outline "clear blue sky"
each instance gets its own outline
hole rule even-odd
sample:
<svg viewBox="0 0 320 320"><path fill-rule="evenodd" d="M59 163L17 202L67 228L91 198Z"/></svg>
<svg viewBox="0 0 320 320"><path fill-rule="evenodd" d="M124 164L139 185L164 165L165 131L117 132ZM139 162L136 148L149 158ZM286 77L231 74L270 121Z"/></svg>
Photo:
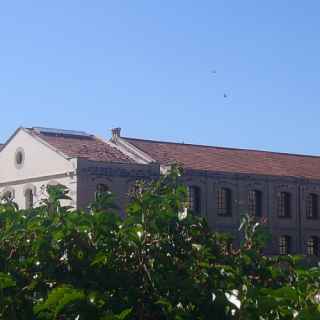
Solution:
<svg viewBox="0 0 320 320"><path fill-rule="evenodd" d="M109 137L109 128L121 125L126 136L217 145L302 153L320 154L320 40L320 2L316 0L303 1L275 0L266 1L248 0L215 1L165 0L117 1L93 0L17 1L13 0L0 3L0 97L1 119L0 136L3 141L19 126L42 126L84 130Z"/></svg>

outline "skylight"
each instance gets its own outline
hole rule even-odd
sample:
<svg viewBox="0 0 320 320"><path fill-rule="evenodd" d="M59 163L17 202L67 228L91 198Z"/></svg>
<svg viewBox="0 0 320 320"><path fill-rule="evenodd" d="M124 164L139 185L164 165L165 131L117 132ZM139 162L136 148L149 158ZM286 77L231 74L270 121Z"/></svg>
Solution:
<svg viewBox="0 0 320 320"><path fill-rule="evenodd" d="M74 136L87 137L91 137L91 135L83 131L66 130L62 129L49 128L39 127L32 128L40 133L58 135L65 135Z"/></svg>

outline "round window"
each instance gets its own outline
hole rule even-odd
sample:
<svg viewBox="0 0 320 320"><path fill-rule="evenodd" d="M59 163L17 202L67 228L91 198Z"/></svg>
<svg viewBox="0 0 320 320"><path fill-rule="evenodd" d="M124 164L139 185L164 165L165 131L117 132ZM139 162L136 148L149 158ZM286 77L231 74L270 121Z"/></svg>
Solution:
<svg viewBox="0 0 320 320"><path fill-rule="evenodd" d="M24 152L22 148L21 148L17 149L17 150L15 154L15 164L17 168L21 168L24 162Z"/></svg>

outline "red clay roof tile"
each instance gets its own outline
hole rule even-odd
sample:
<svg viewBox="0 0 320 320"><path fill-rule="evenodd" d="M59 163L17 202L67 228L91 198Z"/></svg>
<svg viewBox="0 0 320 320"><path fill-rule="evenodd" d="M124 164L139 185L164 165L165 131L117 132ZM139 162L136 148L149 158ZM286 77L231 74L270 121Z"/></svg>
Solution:
<svg viewBox="0 0 320 320"><path fill-rule="evenodd" d="M63 134L43 133L33 129L27 129L30 133L39 137L53 147L61 152L67 156L71 158L84 158L89 160L98 161L112 162L125 163L133 163L134 161L126 155L121 152L121 151L102 140L93 135L89 136L76 136L68 134Z"/></svg>
<svg viewBox="0 0 320 320"><path fill-rule="evenodd" d="M162 165L168 165L176 162L181 164L188 169L192 169L219 172L226 172L265 175L277 176L298 177L313 179L320 179L320 157L262 151L216 147L156 141L128 138L122 138L147 154Z"/></svg>

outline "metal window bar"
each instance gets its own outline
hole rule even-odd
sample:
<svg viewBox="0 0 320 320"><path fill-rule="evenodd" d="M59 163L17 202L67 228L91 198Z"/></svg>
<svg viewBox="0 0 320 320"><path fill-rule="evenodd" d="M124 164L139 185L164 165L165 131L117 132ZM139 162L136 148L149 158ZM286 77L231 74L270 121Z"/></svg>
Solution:
<svg viewBox="0 0 320 320"><path fill-rule="evenodd" d="M279 218L280 217L290 217L291 213L291 198L289 193L285 192L281 192L279 193L278 194L278 207L277 209Z"/></svg>
<svg viewBox="0 0 320 320"><path fill-rule="evenodd" d="M290 245L291 245L290 241L290 237L288 236L280 236L279 241L279 251L280 255L286 255L290 253Z"/></svg>
<svg viewBox="0 0 320 320"><path fill-rule="evenodd" d="M253 216L260 217L262 214L262 194L260 191L256 190L250 190L248 193L248 210L250 215Z"/></svg>
<svg viewBox="0 0 320 320"><path fill-rule="evenodd" d="M218 215L223 216L231 216L232 214L232 194L230 189L224 188L219 188L217 192L217 201Z"/></svg>
<svg viewBox="0 0 320 320"><path fill-rule="evenodd" d="M315 237L310 237L307 242L307 255L310 256L318 256L318 242L319 244L318 238L314 236Z"/></svg>
<svg viewBox="0 0 320 320"><path fill-rule="evenodd" d="M318 196L315 194L309 194L306 199L306 217L309 219L316 219L318 215Z"/></svg>

